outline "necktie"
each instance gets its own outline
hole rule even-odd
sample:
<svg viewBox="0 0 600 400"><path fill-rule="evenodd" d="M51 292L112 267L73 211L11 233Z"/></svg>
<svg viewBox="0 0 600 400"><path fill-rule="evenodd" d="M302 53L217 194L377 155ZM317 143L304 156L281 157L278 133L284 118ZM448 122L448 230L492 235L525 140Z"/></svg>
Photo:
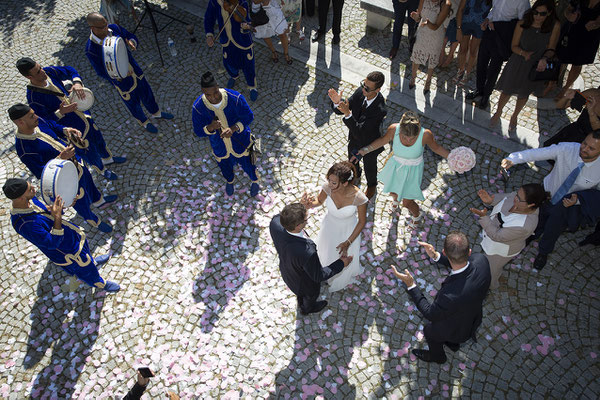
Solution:
<svg viewBox="0 0 600 400"><path fill-rule="evenodd" d="M569 191L573 185L585 164L582 162L577 165L577 166L568 176L552 197L550 202L554 205L561 201L565 195L569 193Z"/></svg>
<svg viewBox="0 0 600 400"><path fill-rule="evenodd" d="M362 104L361 109L361 115L363 114L367 107L367 103L366 99L365 99Z"/></svg>

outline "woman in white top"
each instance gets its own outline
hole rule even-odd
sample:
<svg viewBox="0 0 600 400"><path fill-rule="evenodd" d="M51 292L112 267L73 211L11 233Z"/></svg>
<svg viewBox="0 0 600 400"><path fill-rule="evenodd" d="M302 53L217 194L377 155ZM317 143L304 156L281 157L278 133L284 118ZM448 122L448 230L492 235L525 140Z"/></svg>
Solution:
<svg viewBox="0 0 600 400"><path fill-rule="evenodd" d="M328 280L330 292L338 291L355 282L354 277L363 272L359 259L360 253L361 232L366 222L366 213L368 198L352 183L356 177L356 169L352 163L345 161L334 164L329 170L326 175L328 182L324 184L317 198L304 194L301 201L307 209L326 204L327 212L323 220L317 241L317 252L322 265L327 265L339 258L340 254L352 256L352 262L338 274Z"/></svg>
<svg viewBox="0 0 600 400"><path fill-rule="evenodd" d="M282 44L285 59L287 64L291 64L292 60L288 53L289 44L287 35L288 29L288 25L278 0L252 0L252 11L256 12L262 7L265 11L269 19L268 24L255 27L255 37L264 39L268 47L272 53L272 60L274 63L278 62L278 56L272 42L271 37L278 35Z"/></svg>
<svg viewBox="0 0 600 400"><path fill-rule="evenodd" d="M483 229L481 246L489 262L492 276L490 289L497 289L499 285L498 280L505 265L521 252L526 245L526 241L534 232L538 224L539 208L546 199L548 195L541 184L524 184L517 192L490 194L481 188L477 193L484 204L495 206L488 217L486 209L481 210L470 208L472 212L480 217L479 222Z"/></svg>

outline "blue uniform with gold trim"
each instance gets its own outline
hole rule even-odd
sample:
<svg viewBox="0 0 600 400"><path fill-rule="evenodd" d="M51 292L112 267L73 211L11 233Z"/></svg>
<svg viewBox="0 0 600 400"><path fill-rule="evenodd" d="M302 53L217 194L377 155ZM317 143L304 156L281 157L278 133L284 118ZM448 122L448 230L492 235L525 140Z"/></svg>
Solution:
<svg viewBox="0 0 600 400"><path fill-rule="evenodd" d="M196 135L202 138L208 136L215 157L223 175L229 184L234 181L233 167L236 163L240 165L253 182L257 182L256 169L250 159L248 151L253 143L249 126L254 118L253 113L245 99L240 93L229 89L219 89L223 98L220 104L214 105L209 102L204 95L197 98L193 105L192 116L193 127ZM238 129L230 138L220 138L220 131L210 131L206 128L215 118L219 120L223 129L236 125Z"/></svg>
<svg viewBox="0 0 600 400"><path fill-rule="evenodd" d="M39 124L32 135L25 135L17 132L15 143L15 147L19 158L36 177L40 180L43 169L50 160L57 158L61 151L66 148L65 142L58 138L64 127L54 122L39 118L38 122ZM86 221L96 228L101 221L98 216L91 211L90 206L94 203L103 200L102 195L97 188L88 169L79 162L75 163L78 170L79 178L79 184L77 200L73 207Z"/></svg>
<svg viewBox="0 0 600 400"><path fill-rule="evenodd" d="M243 71L247 84L250 89L256 89L255 68L255 64L253 48L253 41L251 32L242 30L240 22L236 21L234 17L229 18L229 14L223 9L221 0L209 0L204 16L204 27L206 35L214 35L214 29L215 23L218 23L219 32L223 28L219 40L223 48L223 63L225 68L230 76L235 79L238 79L240 70ZM246 0L238 0L239 7L249 10L248 4ZM245 22L250 23L249 12L247 14Z"/></svg>
<svg viewBox="0 0 600 400"><path fill-rule="evenodd" d="M152 90L144 75L143 71L132 56L131 52L127 49L129 60L131 75L119 80L109 76L104 65L103 58L103 50L102 41L99 42L92 33L86 44L86 54L94 69L99 76L109 81L117 90L123 101L133 116L143 125L148 119L142 108L142 103L150 114L154 114L159 111L159 107L156 101ZM138 41L137 37L122 27L115 24L109 24L109 34L121 37L126 41L133 40L137 46Z"/></svg>
<svg viewBox="0 0 600 400"><path fill-rule="evenodd" d="M59 111L61 103L66 100L70 93L65 87L63 82L68 80L81 83L81 78L76 69L69 66L50 66L43 68L50 81L50 85L42 88L56 93L56 95L35 90L34 86L28 85L27 92L27 99L28 103L38 116L48 120L58 122L62 125L77 129L82 133L82 139L88 148L76 148L78 154L89 164L101 172L105 171L102 158L109 160L112 156L108 150L103 136L88 111L76 111L62 115Z"/></svg>
<svg viewBox="0 0 600 400"><path fill-rule="evenodd" d="M67 221L62 221L62 229L58 230L53 228L54 220L44 204L34 197L31 206L26 209L11 209L11 222L17 233L33 244L53 262L64 269L68 274L73 275L93 287L104 288L105 282L100 276L89 248L85 233L80 227Z"/></svg>

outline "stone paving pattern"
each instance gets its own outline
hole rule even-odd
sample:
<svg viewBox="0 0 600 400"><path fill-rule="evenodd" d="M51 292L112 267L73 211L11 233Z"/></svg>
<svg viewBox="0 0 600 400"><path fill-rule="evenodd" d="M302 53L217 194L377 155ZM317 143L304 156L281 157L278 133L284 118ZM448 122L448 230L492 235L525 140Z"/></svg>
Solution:
<svg viewBox="0 0 600 400"><path fill-rule="evenodd" d="M151 137L133 121L110 86L95 75L83 53L88 31L83 16L99 7L96 1L63 2L34 0L0 5L2 110L25 98L25 81L13 66L20 56L32 56L43 65L63 64L75 66L96 96L97 104L91 110L114 154L128 156L128 163L113 168L122 178L110 183L95 174L96 181L105 193L118 193L121 199L113 206L99 213L116 227L110 236L88 229L93 254L112 253L112 259L100 270L103 277L120 282L122 290L114 295L67 283L69 277L13 231L9 221L10 203L3 199L0 215L2 253L0 263L0 398L109 398L121 396L133 385L135 364L151 364L157 373L144 396L161 399L168 388L187 398L493 398L599 398L599 325L598 277L595 270L598 248L577 248L586 231L563 235L543 272L531 270L536 245L530 246L505 269L500 290L487 297L478 343L467 343L442 366L417 363L409 349L424 346L422 318L387 270L392 263L414 270L419 285L433 296L447 273L432 265L415 243L419 238L440 246L450 229L464 229L475 244L479 241L479 227L467 208L479 204L476 189L504 190L496 172L504 152L424 118L423 122L447 149L466 144L476 151L479 162L473 171L461 176L450 171L446 162L427 150L424 183L426 220L419 232L406 229L406 214L390 216L391 199L381 194L370 208L363 236L361 263L367 267L358 284L332 295L324 293L330 304L321 314L303 317L296 312L296 300L281 280L267 227L271 217L305 191L316 191L329 165L344 158L346 130L339 117L330 114L325 93L330 86L352 90L355 83L342 82L297 60L293 65L272 64L265 46L256 46L260 99L251 106L255 113L254 132L264 138L260 169L263 190L256 200L248 197L249 180L239 174L233 198L223 196L223 182L207 142L192 134L191 103L200 94L199 75L211 68L221 83L227 82L218 49L190 43L182 26L173 23L159 36L166 63L162 68L149 29L138 31L141 42L135 57L143 67L161 105L176 115L173 122L159 122L160 133ZM343 52L367 59L374 65L386 68L390 32L364 34L365 14L354 0L345 2ZM4 113L0 116L2 156L0 179L29 175L14 152L14 126ZM543 166L517 169L507 188L540 180L549 171ZM169 14L188 20L202 31L201 20L159 1ZM315 238L324 209L311 213L308 233ZM166 48L166 37L173 36L180 56L171 59ZM387 124L397 120L405 110L390 103ZM307 27L316 24L315 17L305 20ZM70 209L66 215L83 225ZM404 47L397 58L407 59Z"/></svg>

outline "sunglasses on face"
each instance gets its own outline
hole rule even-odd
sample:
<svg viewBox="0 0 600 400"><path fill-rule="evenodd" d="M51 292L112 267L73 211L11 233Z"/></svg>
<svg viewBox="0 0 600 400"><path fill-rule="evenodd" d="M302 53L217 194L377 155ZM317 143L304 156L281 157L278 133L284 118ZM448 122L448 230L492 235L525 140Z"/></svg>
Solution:
<svg viewBox="0 0 600 400"><path fill-rule="evenodd" d="M547 11L535 11L534 9L533 13L534 17L536 15L543 16L541 17L546 16L549 14Z"/></svg>
<svg viewBox="0 0 600 400"><path fill-rule="evenodd" d="M378 89L372 89L367 86L366 85L364 81L361 81L360 84L361 88L367 93L377 90Z"/></svg>
<svg viewBox="0 0 600 400"><path fill-rule="evenodd" d="M516 193L516 196L515 194L517 200L520 202L525 202L525 200L521 199L518 193Z"/></svg>

